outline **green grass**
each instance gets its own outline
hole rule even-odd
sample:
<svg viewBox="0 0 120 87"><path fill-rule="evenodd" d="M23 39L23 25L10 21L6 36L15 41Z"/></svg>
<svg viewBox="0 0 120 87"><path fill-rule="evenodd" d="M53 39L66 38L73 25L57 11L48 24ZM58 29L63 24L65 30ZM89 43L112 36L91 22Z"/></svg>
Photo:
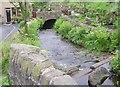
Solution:
<svg viewBox="0 0 120 87"><path fill-rule="evenodd" d="M116 74L120 76L120 52L118 51L116 55L111 59L110 64L112 69L114 73L118 73Z"/></svg>

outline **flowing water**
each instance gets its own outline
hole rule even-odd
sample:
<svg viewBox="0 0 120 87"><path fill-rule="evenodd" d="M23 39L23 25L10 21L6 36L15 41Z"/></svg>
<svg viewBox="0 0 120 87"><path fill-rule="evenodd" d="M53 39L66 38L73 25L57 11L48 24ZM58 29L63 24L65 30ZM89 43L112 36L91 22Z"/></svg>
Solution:
<svg viewBox="0 0 120 87"><path fill-rule="evenodd" d="M99 55L95 55L95 54L84 49L74 45L68 41L61 38L61 36L56 33L54 29L48 29L40 31L39 36L41 48L45 49L46 50L49 52L49 59L54 62L55 67L62 70L67 71L73 70L70 72L72 73L71 76L79 85L88 85L88 76L90 72L89 73L90 66L96 63L96 62L90 60L96 60L96 59L100 61L104 59L107 56ZM105 85L114 85L118 84L119 86L116 87L120 87L120 79L116 77L111 77L113 78L109 78L102 84ZM88 74L85 75L81 77L79 73L79 69L81 69L85 70L85 73L88 69ZM105 68L109 69L109 64L107 63L108 64L104 64L103 67L107 67ZM90 62L85 62L88 61Z"/></svg>

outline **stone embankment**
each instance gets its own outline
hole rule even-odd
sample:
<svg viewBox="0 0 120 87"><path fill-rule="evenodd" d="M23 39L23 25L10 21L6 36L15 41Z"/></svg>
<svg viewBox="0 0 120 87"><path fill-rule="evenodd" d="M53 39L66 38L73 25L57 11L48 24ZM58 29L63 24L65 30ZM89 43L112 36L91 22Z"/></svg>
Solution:
<svg viewBox="0 0 120 87"><path fill-rule="evenodd" d="M77 85L77 83L73 80L71 76L67 75L66 73L55 68L54 67L53 63L48 59L48 53L44 50L43 50L38 47L33 46L29 45L21 44L13 44L11 45L10 62L9 60L10 64L9 74L11 81L12 79L12 85Z"/></svg>

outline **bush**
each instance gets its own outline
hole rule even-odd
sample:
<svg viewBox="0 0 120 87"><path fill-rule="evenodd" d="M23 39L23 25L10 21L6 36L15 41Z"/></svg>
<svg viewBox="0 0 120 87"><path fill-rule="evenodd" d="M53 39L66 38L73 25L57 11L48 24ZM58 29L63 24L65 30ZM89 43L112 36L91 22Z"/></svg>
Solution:
<svg viewBox="0 0 120 87"><path fill-rule="evenodd" d="M30 24L28 26L29 37L24 36L26 35L16 34L12 40L12 42L16 42L14 43L18 42L16 43L27 44L37 46L39 46L39 39L37 33L38 35L38 30L41 26L42 28L42 26L44 22L42 19L36 19L32 20ZM21 29L22 33L24 29L24 25ZM22 22L20 23L21 25L22 27Z"/></svg>
<svg viewBox="0 0 120 87"><path fill-rule="evenodd" d="M65 21L62 20L64 19L58 19L54 27L58 29L55 30L60 34L61 34L63 38L67 38L71 41L76 44L81 45L92 51L107 52L115 51L120 45L118 41L118 30L115 30L111 32L110 30L110 32L104 27L96 27L96 29L92 29L92 30L84 28L85 27L80 28L78 27L74 27L74 25L69 22Z"/></svg>
<svg viewBox="0 0 120 87"><path fill-rule="evenodd" d="M111 40L110 44L109 51L115 51L118 47L120 45L118 41L118 30L115 30L111 33L110 38L110 42Z"/></svg>
<svg viewBox="0 0 120 87"><path fill-rule="evenodd" d="M83 28L77 27L73 28L72 29L68 34L68 36L69 40L70 40L74 43L79 45L83 45L83 42L85 41L83 41L85 37L85 36L88 32L88 30L86 28L82 27Z"/></svg>
<svg viewBox="0 0 120 87"><path fill-rule="evenodd" d="M14 17L13 19L16 24L16 22L20 23L23 19L23 18L15 16Z"/></svg>
<svg viewBox="0 0 120 87"><path fill-rule="evenodd" d="M0 48L1 46L0 51L2 54L2 62L1 61L0 63L2 63L1 66L2 64L2 73L6 74L8 69L9 63L9 59L10 53L9 55L10 49L10 42L4 42L0 44Z"/></svg>
<svg viewBox="0 0 120 87"><path fill-rule="evenodd" d="M2 76L0 79L0 86L2 87L4 85L5 86L9 86L11 83L11 81L8 76Z"/></svg>
<svg viewBox="0 0 120 87"><path fill-rule="evenodd" d="M64 21L60 26L60 29L59 27L58 31L63 37L64 38L68 38L68 32L74 27L73 24L69 23L71 22Z"/></svg>
<svg viewBox="0 0 120 87"><path fill-rule="evenodd" d="M25 26L25 22L23 21L22 20L19 24L21 29L22 28Z"/></svg>
<svg viewBox="0 0 120 87"><path fill-rule="evenodd" d="M118 54L117 52L117 56L116 54L112 59L111 58L110 65L114 73L118 73L116 74L120 75L120 52Z"/></svg>
<svg viewBox="0 0 120 87"><path fill-rule="evenodd" d="M85 36L85 47L91 50L102 51L108 51L109 49L110 42L109 38L109 34L106 29L102 28L104 29L101 28L96 29L91 31L90 32L89 34Z"/></svg>
<svg viewBox="0 0 120 87"><path fill-rule="evenodd" d="M1 57L0 58L3 58L1 59L0 60L1 60L0 63L0 69L2 69L2 76L0 76L0 86L3 85L10 85L11 83L10 78L9 80L8 76L5 75L8 73L9 65L10 51L10 42L2 42L4 43L0 43L0 50L1 56L0 54Z"/></svg>
<svg viewBox="0 0 120 87"><path fill-rule="evenodd" d="M28 26L29 35L36 35L39 28L42 27L43 23L44 23L43 20L39 19L36 19L32 20L30 24Z"/></svg>
<svg viewBox="0 0 120 87"><path fill-rule="evenodd" d="M61 18L59 19L55 22L54 28L56 29L57 33L59 30L58 30L63 22L63 19Z"/></svg>

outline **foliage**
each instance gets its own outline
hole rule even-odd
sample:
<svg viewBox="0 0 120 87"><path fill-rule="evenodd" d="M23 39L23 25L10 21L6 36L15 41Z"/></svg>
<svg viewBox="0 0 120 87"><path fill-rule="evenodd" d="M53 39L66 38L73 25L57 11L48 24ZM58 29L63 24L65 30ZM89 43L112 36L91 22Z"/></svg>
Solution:
<svg viewBox="0 0 120 87"><path fill-rule="evenodd" d="M74 43L82 46L92 51L107 52L111 52L116 50L120 44L119 45L118 38L118 31L116 30L112 31L112 32L107 30L105 27L96 27L96 29L91 29L91 30L84 27L76 27L72 26L75 24L73 23L74 24L69 23L71 22L63 21L63 19L58 19L55 24L54 28L56 28L56 31L60 34L61 34L63 38L67 38L68 39Z"/></svg>
<svg viewBox="0 0 120 87"><path fill-rule="evenodd" d="M55 23L54 27L58 33L60 27L63 22L63 19L61 18L59 18Z"/></svg>
<svg viewBox="0 0 120 87"><path fill-rule="evenodd" d="M47 6L47 2L42 2L38 1L40 2L36 1L35 3L35 0L32 4L33 8L38 9L45 9Z"/></svg>
<svg viewBox="0 0 120 87"><path fill-rule="evenodd" d="M64 38L68 38L68 32L75 26L69 22L65 21L60 25L60 29L59 27L58 31L63 37Z"/></svg>
<svg viewBox="0 0 120 87"><path fill-rule="evenodd" d="M80 14L77 18L80 22L85 23L86 22L84 17L81 15Z"/></svg>
<svg viewBox="0 0 120 87"><path fill-rule="evenodd" d="M25 26L25 22L23 21L22 20L19 24L21 29L22 28Z"/></svg>
<svg viewBox="0 0 120 87"><path fill-rule="evenodd" d="M68 36L69 40L70 40L74 43L79 45L83 45L84 43L83 42L85 41L83 41L85 37L85 36L88 32L88 31L85 27L79 28L81 27L75 27L74 29L73 27L71 31L69 31Z"/></svg>
<svg viewBox="0 0 120 87"><path fill-rule="evenodd" d="M111 39L109 50L111 51L115 51L118 47L120 45L118 41L118 30L116 30L112 32L110 36L110 41Z"/></svg>
<svg viewBox="0 0 120 87"><path fill-rule="evenodd" d="M10 42L4 42L0 44L0 48L1 46L0 51L1 53L2 51L2 73L5 73L3 74L7 73L8 68L9 64L8 65L9 61L9 57L10 47Z"/></svg>
<svg viewBox="0 0 120 87"><path fill-rule="evenodd" d="M32 20L30 24L28 26L29 33L30 37L32 35L37 35L37 32L40 27L42 27L43 23L44 23L42 19L36 19Z"/></svg>
<svg viewBox="0 0 120 87"><path fill-rule="evenodd" d="M4 75L6 75L9 68L9 61L10 53L9 55L10 51L10 42L2 42L4 43L0 43L0 53L2 53L2 61L0 61L0 67L2 70L2 76L0 76L0 85L10 85L10 79L6 76Z"/></svg>
<svg viewBox="0 0 120 87"><path fill-rule="evenodd" d="M118 74L119 76L120 74L120 52L118 52L117 55L116 55L111 59L110 64L113 71L114 72Z"/></svg>
<svg viewBox="0 0 120 87"><path fill-rule="evenodd" d="M16 24L16 22L20 23L23 19L23 18L15 16L14 15L13 19Z"/></svg>
<svg viewBox="0 0 120 87"><path fill-rule="evenodd" d="M117 3L113 2L115 3L105 2L93 2L95 3L91 2L93 3L87 3L86 8L87 9L86 13L88 17L95 19L97 15L99 17L99 21L102 25L107 24L108 24L112 17L112 22L114 23L117 16L113 16L112 12L113 14L113 12L117 13L117 9L118 7Z"/></svg>
<svg viewBox="0 0 120 87"><path fill-rule="evenodd" d="M28 26L29 33L29 37L27 37L24 35L17 34L13 39L13 42L15 42L19 43L32 45L37 46L39 46L39 41L37 35L38 29L41 28L44 22L42 19L36 19L32 20L30 24ZM25 24L22 22L24 22L23 20L20 24L21 28L21 32L24 32L24 27L22 27L22 24Z"/></svg>
<svg viewBox="0 0 120 87"><path fill-rule="evenodd" d="M0 87L2 85L3 87L3 85L7 86L11 84L11 82L8 76L4 76L0 77Z"/></svg>
<svg viewBox="0 0 120 87"><path fill-rule="evenodd" d="M90 32L89 34L85 36L85 47L91 50L102 51L108 51L109 49L109 43L110 45L109 37L109 33L107 33L107 30L103 28L104 29L101 28L96 29L91 31Z"/></svg>

